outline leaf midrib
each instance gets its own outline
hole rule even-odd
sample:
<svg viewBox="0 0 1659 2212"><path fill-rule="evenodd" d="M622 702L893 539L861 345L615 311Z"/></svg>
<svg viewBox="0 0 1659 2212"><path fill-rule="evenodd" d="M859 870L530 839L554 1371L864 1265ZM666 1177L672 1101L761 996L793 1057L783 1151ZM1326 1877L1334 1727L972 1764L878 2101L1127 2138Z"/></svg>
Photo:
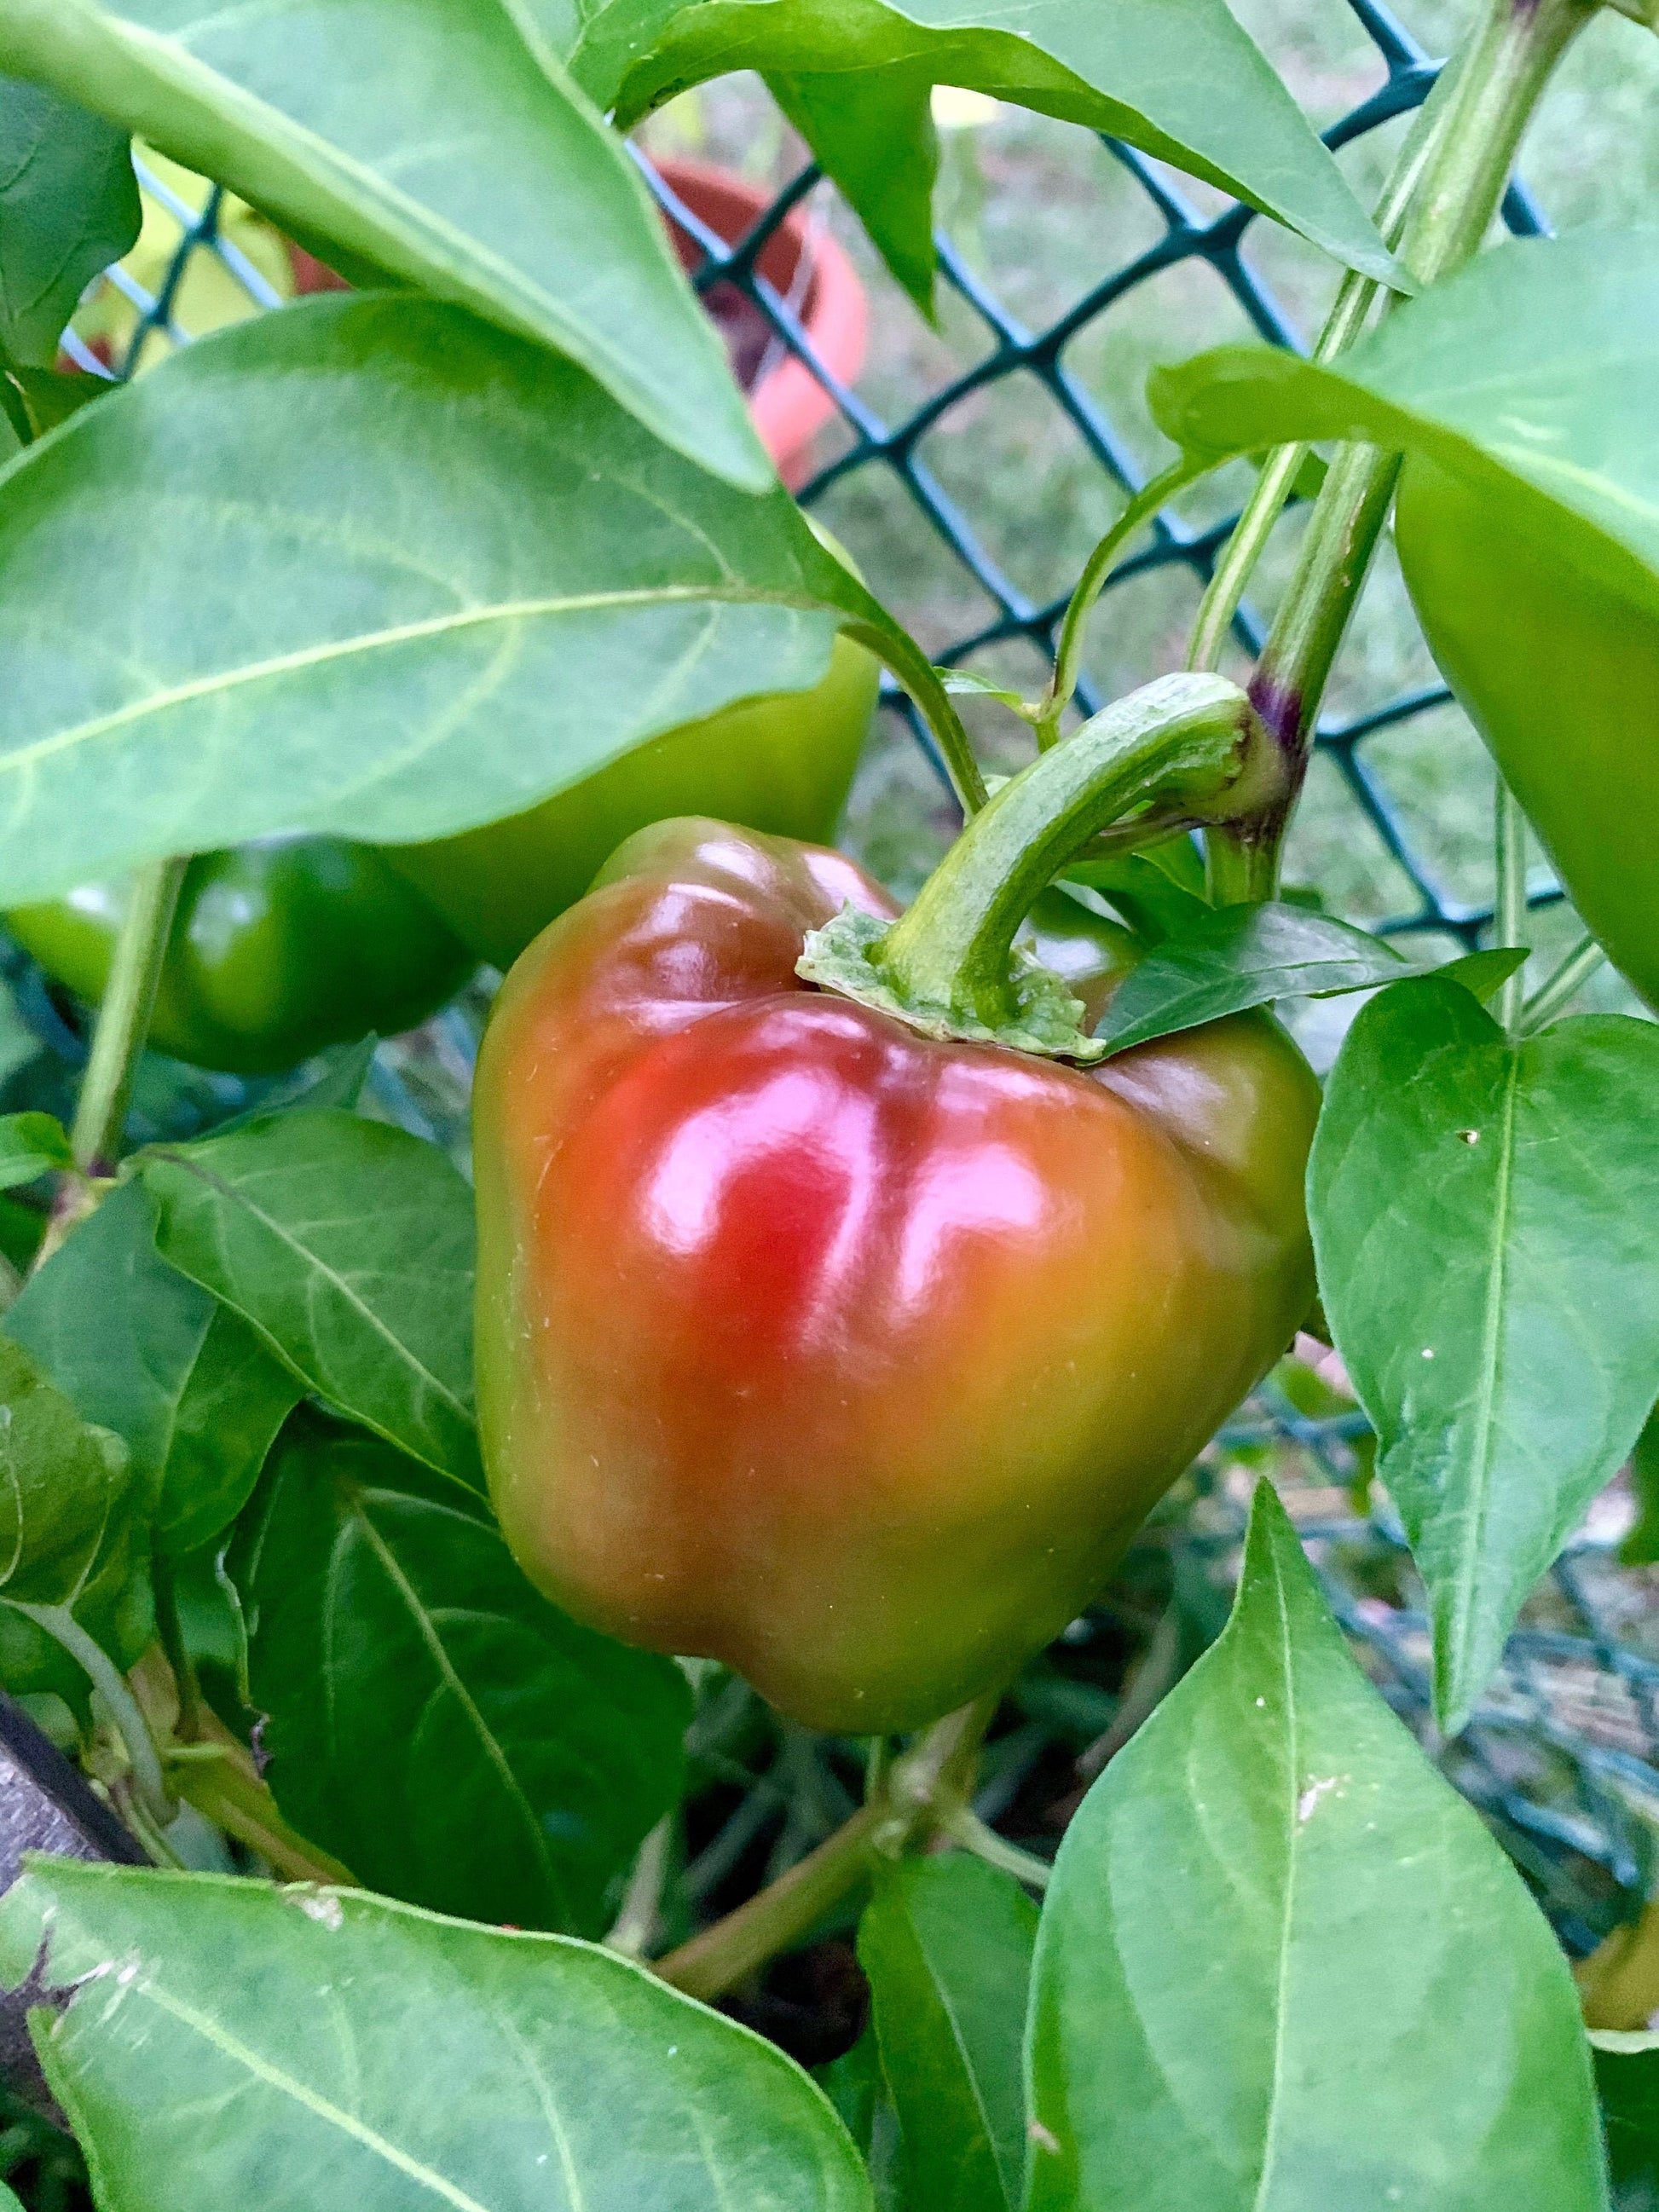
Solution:
<svg viewBox="0 0 1659 2212"><path fill-rule="evenodd" d="M0 775L27 774L42 760L185 704L337 661L500 623L507 623L629 607L706 604L769 605L797 611L832 612L823 602L800 594L768 592L758 587L701 585L647 587L522 599L460 610L270 657L152 692L141 699L0 754Z"/></svg>
<svg viewBox="0 0 1659 2212"><path fill-rule="evenodd" d="M1297 1818L1300 1765L1295 1677L1295 1656L1283 1575L1276 1553L1273 1557L1273 1586L1280 1626L1280 1661L1284 1685L1287 1773L1289 1788L1286 1859L1275 1992L1274 2043L1259 2179L1251 2212L1267 2212L1285 2080L1287 1999L1300 1824Z"/></svg>
<svg viewBox="0 0 1659 2212"><path fill-rule="evenodd" d="M400 1363L471 1432L477 1428L471 1410L438 1379L335 1269L245 1194L245 1188L230 1182L178 1151L162 1151L158 1157L183 1170L247 1216L308 1265L313 1273L336 1291L392 1350ZM274 1345L283 1362L301 1374L302 1379L326 1391L330 1386L319 1376L306 1376L294 1358L246 1308L225 1300ZM439 1467L435 1471L450 1474L448 1468Z"/></svg>
<svg viewBox="0 0 1659 2212"><path fill-rule="evenodd" d="M531 1838L532 1848L551 1896L562 1894L557 1867L545 1834L498 1738L495 1735L455 1667L431 1616L388 1543L370 1516L365 1498L356 1500L354 1516L357 1528L376 1559L428 1651L441 1682L455 1699Z"/></svg>
<svg viewBox="0 0 1659 2212"><path fill-rule="evenodd" d="M1460 1690L1472 1642L1486 1528L1491 1510L1493 1486L1492 1439L1496 1421L1510 1218L1513 1209L1515 1138L1520 1077L1520 1054L1511 1047L1505 1047L1507 1063L1501 1108L1497 1182L1493 1195L1492 1251L1486 1272L1486 1295L1483 1315L1473 1446L1469 1457L1472 1490L1447 1623L1447 1680L1437 1687L1443 1711L1455 1702L1451 1692Z"/></svg>

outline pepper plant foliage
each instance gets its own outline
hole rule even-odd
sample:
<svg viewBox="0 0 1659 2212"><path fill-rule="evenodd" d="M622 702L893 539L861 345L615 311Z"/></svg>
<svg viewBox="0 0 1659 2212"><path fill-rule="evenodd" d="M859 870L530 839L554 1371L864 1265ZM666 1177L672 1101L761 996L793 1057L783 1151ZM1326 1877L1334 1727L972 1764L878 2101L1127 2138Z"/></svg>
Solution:
<svg viewBox="0 0 1659 2212"><path fill-rule="evenodd" d="M1048 1868L1000 1838L973 1809L980 1744L1022 1659L1027 1702L1061 1678L1031 1649L1122 1554L1146 1498L1198 1446L1167 1402L1150 1413L1123 1245L1091 1257L1083 1320L1009 1297L1000 1342L930 1372L944 1293L905 1343L910 1487L940 1486L919 1520L902 1482L859 1486L864 1389L844 1329L811 1433L680 1518L638 1473L702 1389L712 1464L771 1382L768 1333L805 1297L803 1220L832 1170L827 1061L774 1062L772 1089L710 1088L637 1208L582 1165L599 1100L613 1173L623 1142L648 1156L653 1079L766 994L775 1035L885 1037L890 1083L925 1061L1144 1147L1134 1249L1171 1268L1193 1400L1320 1309L1428 1591L1442 1724L1475 1710L1534 1582L1648 1427L1659 1395L1659 1027L1634 1016L1563 1014L1589 949L1528 999L1518 804L1612 962L1659 1006L1659 231L1510 244L1474 255L1583 0L1485 0L1374 222L1223 0L319 0L229 11L191 0L0 0L0 908L132 873L75 1123L0 1122L0 1181L51 1219L0 1336L0 1684L47 1722L114 1805L150 1869L39 1857L0 1899L0 1960L102 2212L1598 2212L1613 2180L1652 2171L1658 2064L1638 2035L1594 2061L1570 1967L1522 1880L1357 1668L1271 1486L1257 1493L1231 1620L1129 1741L1127 1720ZM1083 738L1067 726L1079 637L1104 573L1156 493L1104 544L1040 699L983 687L1036 732L1036 757L990 797L947 684L775 480L621 135L669 96L726 70L759 71L920 309L931 313L937 85L979 89L1116 137L1237 195L1332 258L1334 321L1314 359L1225 348L1158 373L1170 483L1270 457L1220 561L1187 674L1151 669ZM903 921L857 872L711 825L647 836L507 985L476 1115L483 1261L468 1179L438 1146L362 1108L372 1039L311 1071L287 1102L185 1141L135 1146L123 1135L184 855L275 834L328 833L394 854L522 814L762 694L819 684L840 633L873 653L929 722L963 801L960 842ZM1426 634L1516 796L1499 793L1494 945L1436 972L1279 892L1279 854L1346 610L1400 479L1397 542ZM347 277L352 294L308 301L199 343L125 388L57 375L53 342L80 287L132 241L134 137L225 183ZM848 1933L869 1988L868 2020L816 2075L716 2003L825 1929ZM736 1819L689 1867L687 1810L781 1729L775 1772L833 1800L828 1841L769 1881ZM1110 1219L1080 1150L988 1167L974 1233L994 1255ZM1253 558L1292 484L1319 504L1248 690L1206 672ZM1248 1127L1249 1100L1319 1102L1267 1009L1298 997L1370 993L1304 1133ZM678 1303L626 1267L668 1219L690 1250L714 1202L713 1131L750 1210ZM811 990L775 947L800 911L848 924L859 957ZM908 1738L841 1739L832 1761L800 1717L856 1724L877 1675ZM921 1249L925 1208L867 1280L884 1297ZM1087 1433L1032 1443L1065 1362L1067 1420ZM580 967L592 1005L561 1029L558 961ZM775 1691L779 1722L718 1662L736 1648Z"/></svg>

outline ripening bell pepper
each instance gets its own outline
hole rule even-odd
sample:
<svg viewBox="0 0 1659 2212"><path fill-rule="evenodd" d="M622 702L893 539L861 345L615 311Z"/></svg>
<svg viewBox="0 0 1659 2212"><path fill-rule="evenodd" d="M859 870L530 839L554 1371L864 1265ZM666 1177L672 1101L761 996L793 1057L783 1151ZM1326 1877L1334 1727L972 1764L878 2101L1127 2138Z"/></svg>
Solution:
<svg viewBox="0 0 1659 2212"><path fill-rule="evenodd" d="M493 1498L509 1544L532 1581L578 1617L634 1643L725 1660L804 1723L855 1734L911 1728L1007 1678L1094 1595L1152 1504L1285 1346L1313 1295L1302 1182L1319 1095L1307 1063L1270 1018L1243 1015L1083 1068L997 1044L940 1040L798 976L805 939L846 906L885 918L896 909L866 874L832 850L685 819L636 835L511 971L489 1024L475 1094L480 1421ZM1094 1017L1125 957L1126 935L1069 906L1038 917L1039 945Z"/></svg>
<svg viewBox="0 0 1659 2212"><path fill-rule="evenodd" d="M148 1036L155 1049L204 1067L246 1074L279 1073L325 1047L374 1031L391 1035L417 1024L455 992L477 963L410 884L386 866L376 849L331 836L275 836L192 859L184 876ZM61 898L12 909L4 918L7 929L52 976L92 1005L105 990L128 894L124 882L82 884Z"/></svg>
<svg viewBox="0 0 1659 2212"><path fill-rule="evenodd" d="M1659 1011L1659 745L1654 738L1656 699L1659 699L1659 629L1648 609L1626 605L1608 582L1565 570L1547 544L1509 529L1498 537L1479 494L1427 461L1413 459L1402 475L1395 528L1403 572L1435 659L1482 735L1588 928L1650 1006Z"/></svg>

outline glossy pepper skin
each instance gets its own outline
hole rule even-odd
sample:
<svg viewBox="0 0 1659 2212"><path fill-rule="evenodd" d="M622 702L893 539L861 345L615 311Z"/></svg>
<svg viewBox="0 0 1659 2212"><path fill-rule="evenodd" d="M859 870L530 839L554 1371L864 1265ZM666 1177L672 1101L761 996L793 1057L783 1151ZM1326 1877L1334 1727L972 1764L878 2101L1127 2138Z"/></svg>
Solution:
<svg viewBox="0 0 1659 2212"><path fill-rule="evenodd" d="M179 896L149 1036L155 1049L203 1066L249 1075L280 1072L329 1045L375 1031L391 1035L417 1024L455 992L476 964L472 956L416 892L369 847L329 836L283 836L198 856L188 865ZM106 987L126 898L125 884L89 883L56 900L11 910L5 926L52 976L94 1005Z"/></svg>
<svg viewBox="0 0 1659 2212"><path fill-rule="evenodd" d="M837 637L825 678L811 691L758 696L663 734L533 808L470 832L422 844L385 848L386 857L431 903L478 957L506 969L546 925L585 893L600 866L623 841L655 820L696 811L744 823L765 831L812 840L830 836L845 802L875 706L880 672L872 656L845 637Z"/></svg>
<svg viewBox="0 0 1659 2212"><path fill-rule="evenodd" d="M813 1727L859 1734L915 1727L1010 1676L1094 1595L1152 1505L1288 1341L1313 1292L1301 1188L1319 1094L1307 1064L1270 1019L1244 1016L1127 1054L1091 1074L992 1046L927 1042L889 1017L806 987L793 973L805 934L850 901L884 915L893 908L862 871L835 852L684 819L636 836L508 975L485 1036L474 1106L479 1227L478 1398L490 1489L509 1543L531 1579L574 1614L630 1641L728 1662L784 1711Z"/></svg>
<svg viewBox="0 0 1659 2212"><path fill-rule="evenodd" d="M1479 495L1431 465L1413 459L1403 472L1395 532L1405 577L1435 659L1487 744L1589 929L1650 1006L1659 1011L1659 745L1655 743L1655 702L1659 699L1659 633L1650 613L1627 611L1604 592L1587 588L1551 558L1549 549L1511 531L1498 544Z"/></svg>

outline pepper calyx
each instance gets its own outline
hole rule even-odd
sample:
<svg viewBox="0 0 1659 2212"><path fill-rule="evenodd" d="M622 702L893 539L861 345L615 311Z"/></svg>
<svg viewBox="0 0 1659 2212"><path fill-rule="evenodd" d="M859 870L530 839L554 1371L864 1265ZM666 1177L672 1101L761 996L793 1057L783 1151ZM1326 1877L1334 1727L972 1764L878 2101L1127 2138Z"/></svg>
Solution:
<svg viewBox="0 0 1659 2212"><path fill-rule="evenodd" d="M909 999L879 963L877 952L894 925L848 904L823 927L809 933L795 973L817 988L889 1015L925 1037L941 1042L984 1042L1046 1058L1089 1064L1106 1057L1107 1046L1085 1033L1080 1025L1085 1010L1062 978L1017 945L1008 957L1009 1018L993 1024L940 1003Z"/></svg>

